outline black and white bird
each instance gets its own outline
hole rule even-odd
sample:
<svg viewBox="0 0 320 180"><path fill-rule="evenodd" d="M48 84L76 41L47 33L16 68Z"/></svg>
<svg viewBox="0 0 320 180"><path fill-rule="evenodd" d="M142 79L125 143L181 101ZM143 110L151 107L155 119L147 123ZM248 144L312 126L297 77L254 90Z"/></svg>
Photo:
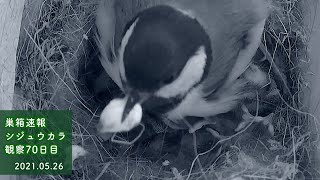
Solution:
<svg viewBox="0 0 320 180"><path fill-rule="evenodd" d="M159 5L155 5L139 12L127 25L118 50L113 52L116 19L113 1L102 0L98 7L96 19L97 34L96 39L101 54L100 61L107 73L125 94L125 98L117 98L109 102L101 114L98 129L99 133L129 131L139 124L145 111L151 111L157 113L163 117L165 123L174 128L180 128L184 118L191 117L209 117L231 111L242 99L253 95L246 89L251 78L240 78L251 64L252 59L258 48L264 28L270 5L264 0L169 0Z"/></svg>

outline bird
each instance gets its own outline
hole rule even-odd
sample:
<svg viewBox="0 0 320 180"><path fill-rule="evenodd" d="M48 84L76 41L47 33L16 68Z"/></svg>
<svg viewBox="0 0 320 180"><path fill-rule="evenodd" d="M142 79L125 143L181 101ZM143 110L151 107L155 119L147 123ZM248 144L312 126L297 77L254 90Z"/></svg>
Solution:
<svg viewBox="0 0 320 180"><path fill-rule="evenodd" d="M151 112L162 117L164 123L175 129L185 128L185 119L189 117L204 118L229 112L239 104L242 99L255 96L248 87L254 83L248 78L240 78L252 63L252 59L258 49L266 22L269 15L270 3L266 0L168 0L141 10L127 23L118 49L115 51L115 26L117 22L114 1L110 0L101 0L97 10L95 23L96 27L95 39L100 53L100 62L106 72L122 91L125 96L111 100L107 106L103 109L97 126L100 133L108 133L127 132L139 125L144 113Z"/></svg>

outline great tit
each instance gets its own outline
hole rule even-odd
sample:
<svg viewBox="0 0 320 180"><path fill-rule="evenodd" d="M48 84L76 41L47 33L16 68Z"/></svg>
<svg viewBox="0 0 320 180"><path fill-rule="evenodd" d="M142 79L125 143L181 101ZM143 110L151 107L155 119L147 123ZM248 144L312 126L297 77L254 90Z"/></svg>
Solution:
<svg viewBox="0 0 320 180"><path fill-rule="evenodd" d="M116 18L113 0L102 0L99 5L96 16L96 40L100 53L100 61L106 72L125 94L125 98L117 98L111 101L104 109L101 114L98 129L99 133L114 132L128 132L140 123L144 112L148 111L159 114L167 125L173 128L178 128L184 118L191 117L209 117L228 112L236 106L240 100L251 95L246 90L249 80L240 77L250 65L251 61L259 46L265 23L269 13L269 3L265 0L168 0L161 3L144 9L137 13L135 17L127 23L118 51L114 51L114 42Z"/></svg>

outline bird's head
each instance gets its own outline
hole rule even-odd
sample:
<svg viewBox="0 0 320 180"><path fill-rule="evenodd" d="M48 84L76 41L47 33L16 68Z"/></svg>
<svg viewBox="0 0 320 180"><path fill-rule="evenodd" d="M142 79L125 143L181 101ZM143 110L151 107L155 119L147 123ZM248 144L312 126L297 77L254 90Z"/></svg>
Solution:
<svg viewBox="0 0 320 180"><path fill-rule="evenodd" d="M180 10L174 8L170 6L161 5L149 8L142 11L127 24L121 43L118 56L120 75L125 95L124 99L118 99L112 100L106 108L102 111L99 127L99 132L114 132L129 131L140 123L142 116L142 109L156 111L162 113L167 111L184 98L187 93L204 79L207 74L209 64L211 63L211 47L209 37L204 29L197 19Z"/></svg>

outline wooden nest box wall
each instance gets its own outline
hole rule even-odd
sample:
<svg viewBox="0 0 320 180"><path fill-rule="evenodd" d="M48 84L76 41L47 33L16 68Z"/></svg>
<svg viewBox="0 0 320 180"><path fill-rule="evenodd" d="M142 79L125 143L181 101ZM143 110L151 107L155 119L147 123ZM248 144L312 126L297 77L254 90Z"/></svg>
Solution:
<svg viewBox="0 0 320 180"><path fill-rule="evenodd" d="M15 82L17 62L18 42L20 38L26 38L25 30L24 29L29 22L22 22L24 8L28 8L35 9L33 16L37 16L42 0L0 0L0 110L9 110L14 109L15 99ZM306 77L306 78L310 85L310 89L305 91L306 100L305 104L309 107L309 112L314 115L318 125L320 122L320 54L320 5L316 0L306 0L304 16L306 26L312 29L310 37L309 47L310 51L310 70L314 73L310 76ZM124 29L125 24L137 11L147 7L151 3L147 0L120 0L116 2L117 16L121 21L117 23L116 46L118 46L121 38L121 29ZM313 154L314 167L320 172L320 144L318 144L318 151ZM0 176L0 180L9 180L20 179L17 176ZM150 0L156 4L162 1L160 0ZM319 134L315 128L311 127L315 132L314 134ZM131 11L127 11L127 7L133 7Z"/></svg>

